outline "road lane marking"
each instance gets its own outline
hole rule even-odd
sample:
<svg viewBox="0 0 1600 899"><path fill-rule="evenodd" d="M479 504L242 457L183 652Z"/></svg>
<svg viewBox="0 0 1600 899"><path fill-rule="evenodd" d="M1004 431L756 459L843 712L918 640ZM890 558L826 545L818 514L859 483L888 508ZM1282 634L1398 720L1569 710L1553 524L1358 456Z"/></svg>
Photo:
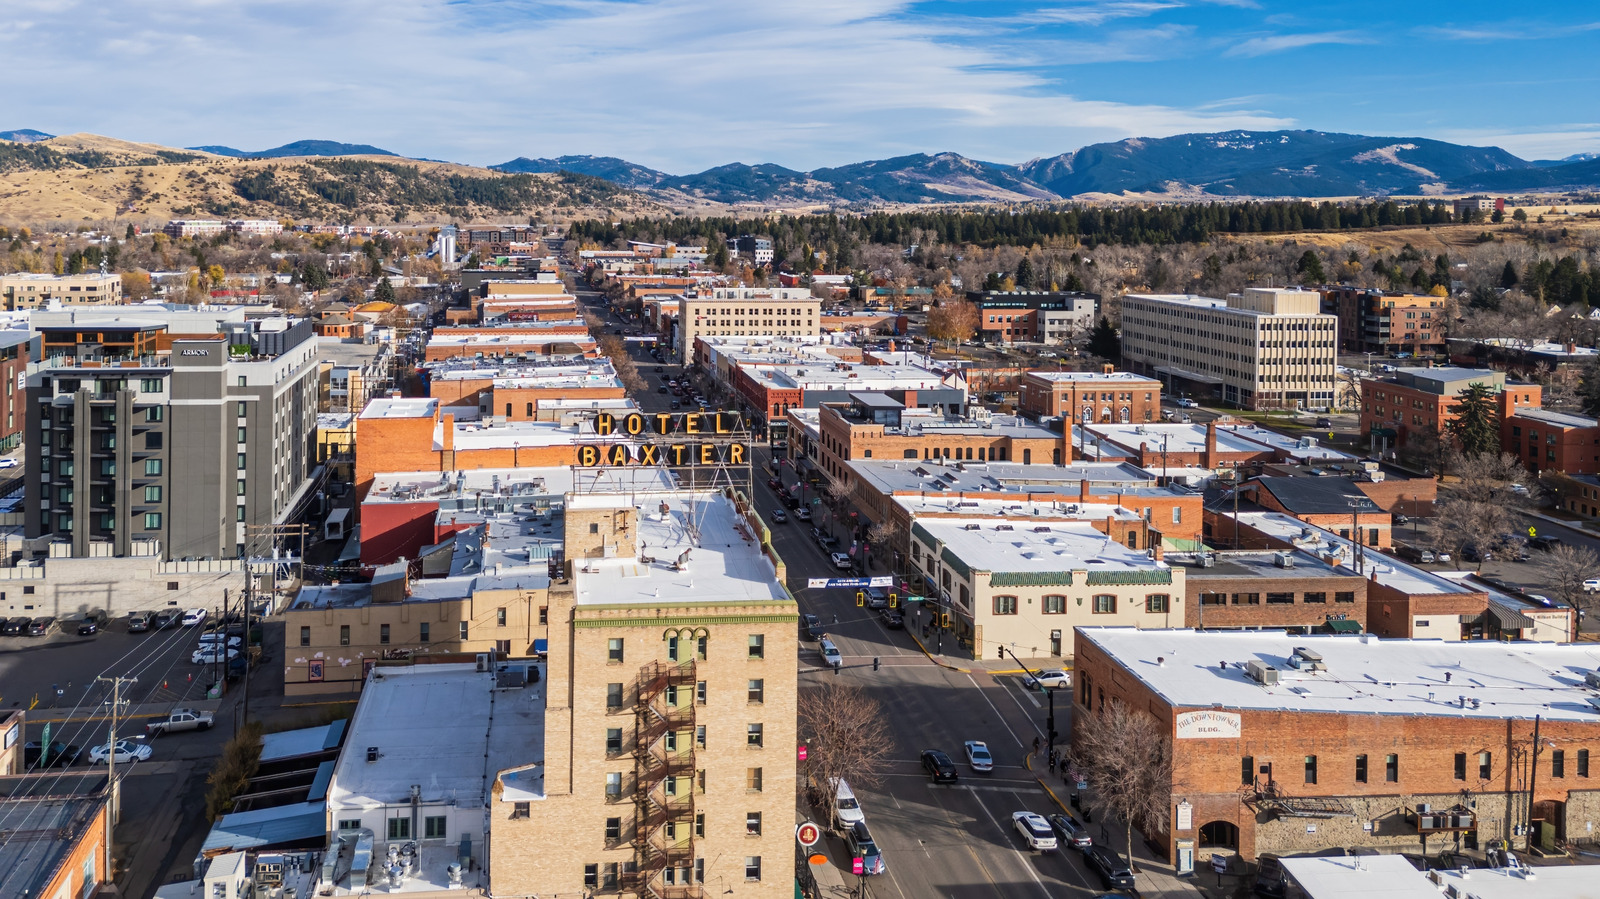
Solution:
<svg viewBox="0 0 1600 899"><path fill-rule="evenodd" d="M998 709L969 672L968 679L995 712L998 720L1012 737L1020 749L1027 749L1021 738L1015 733Z"/></svg>
<svg viewBox="0 0 1600 899"><path fill-rule="evenodd" d="M1016 848L1015 838L1012 831L1002 827L984 803L978 802L978 806L999 831L1008 844L1022 859L1024 867L1047 899L1051 899L1050 890L1039 876L1032 863L1030 854Z"/></svg>

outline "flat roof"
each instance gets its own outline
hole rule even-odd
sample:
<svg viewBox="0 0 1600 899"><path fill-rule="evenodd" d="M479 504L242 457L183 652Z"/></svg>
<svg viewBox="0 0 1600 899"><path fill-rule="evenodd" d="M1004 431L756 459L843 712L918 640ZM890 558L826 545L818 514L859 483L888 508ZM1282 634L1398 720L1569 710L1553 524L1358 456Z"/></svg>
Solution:
<svg viewBox="0 0 1600 899"><path fill-rule="evenodd" d="M570 426L552 421L514 421L485 424L457 421L454 428L454 448L459 451L463 450L508 448L514 445L522 447L573 445L580 440L594 437L592 421ZM633 443L629 441L612 440L613 443ZM436 444L435 449L443 449Z"/></svg>
<svg viewBox="0 0 1600 899"><path fill-rule="evenodd" d="M394 419L407 418L432 418L439 404L438 399L426 398L393 398L385 397L370 400L358 417L365 419L388 418Z"/></svg>
<svg viewBox="0 0 1600 899"><path fill-rule="evenodd" d="M1287 857L1279 859L1283 869L1303 889L1306 899L1441 899L1442 893L1426 876L1401 855L1366 855L1347 857ZM1478 871L1474 871L1474 887Z"/></svg>
<svg viewBox="0 0 1600 899"><path fill-rule="evenodd" d="M1472 869L1465 876L1458 870L1441 870L1437 872L1444 887L1455 887L1457 896L1472 896L1478 899L1597 899L1600 895L1600 887L1596 883L1596 874L1600 872L1594 865L1579 864L1512 868Z"/></svg>
<svg viewBox="0 0 1600 899"><path fill-rule="evenodd" d="M1317 558L1332 557L1342 565L1355 568L1355 547L1351 541L1322 528L1309 525L1295 517L1279 512L1241 512L1237 514L1240 523L1293 544L1301 552ZM1384 555L1366 546L1364 576L1384 585L1412 595L1462 594L1482 592L1462 585L1388 555ZM1226 518L1232 512L1218 512Z"/></svg>
<svg viewBox="0 0 1600 899"><path fill-rule="evenodd" d="M626 494L574 494L568 498L568 509L633 507L638 510L638 557L574 560L576 593L578 604L662 604L791 601L791 597L778 578L773 561L764 553L758 537L724 494L705 491ZM673 570L676 562L687 553L684 570Z"/></svg>
<svg viewBox="0 0 1600 899"><path fill-rule="evenodd" d="M1094 382L1113 381L1123 381L1160 384L1158 379L1129 372L1115 371L1110 373L1086 371L1046 371L1036 370L1025 372L1026 376L1053 382L1071 382L1090 381Z"/></svg>
<svg viewBox="0 0 1600 899"><path fill-rule="evenodd" d="M1562 427L1579 428L1589 428L1596 427L1600 422L1591 417L1542 409L1523 409L1512 414L1517 417Z"/></svg>
<svg viewBox="0 0 1600 899"><path fill-rule="evenodd" d="M949 515L990 519L1037 519L1044 525L1074 521L1105 521L1108 517L1124 521L1139 521L1138 513L1113 503L1088 503L1070 502L1048 496L1032 497L1024 501L996 498L973 498L945 497L936 494L911 496L901 495L894 498L895 503L914 516Z"/></svg>
<svg viewBox="0 0 1600 899"><path fill-rule="evenodd" d="M1333 576L1353 578L1361 577L1348 567L1336 566L1302 554L1295 554L1295 568L1287 572L1276 563L1279 551L1261 550L1207 551L1203 553L1165 553L1166 560L1175 563L1181 560L1189 562L1191 566L1186 579L1191 582L1211 578L1263 577L1269 578L1298 577L1322 577ZM1198 560L1201 555L1211 556L1214 561L1212 567L1198 567Z"/></svg>
<svg viewBox="0 0 1600 899"><path fill-rule="evenodd" d="M1354 461L1361 457L1339 450L1321 445L1317 438L1308 436L1294 437L1252 424L1218 426L1220 448L1220 435L1225 434L1283 452L1291 458L1333 461Z"/></svg>
<svg viewBox="0 0 1600 899"><path fill-rule="evenodd" d="M491 506L502 500L524 504L534 497L562 497L569 492L624 492L632 490L670 490L675 486L668 471L650 467L588 469L571 466L492 468L448 472L426 471L376 473L363 504L478 499Z"/></svg>
<svg viewBox="0 0 1600 899"><path fill-rule="evenodd" d="M106 799L101 793L105 780L103 773L91 793L87 782L81 795L59 795L76 791L76 780L57 790L54 777L45 785L45 777L8 779L8 786L15 780L33 781L0 800L0 819L6 823L7 837L0 843L0 894L7 896L39 896L84 836ZM49 791L50 795L27 795L41 789Z"/></svg>
<svg viewBox="0 0 1600 899"><path fill-rule="evenodd" d="M1072 571L1111 572L1144 572L1169 569L1166 563L1153 560L1143 552L1131 550L1107 535L1096 530L1086 521L1068 519L1063 511L1062 520L1052 520L1046 525L1032 525L975 516L968 518L919 518L914 523L972 569L993 572L1049 572ZM1110 515L1117 507L1104 506ZM1120 512L1136 519L1125 509Z"/></svg>
<svg viewBox="0 0 1600 899"><path fill-rule="evenodd" d="M1154 484L1155 476L1131 464L1122 462L1076 462L1070 465L976 462L929 460L851 460L845 463L858 476L886 495L927 491L954 492L1038 493L1043 494L1069 493L1076 497L1083 481L1090 481L1091 489L1135 491Z"/></svg>
<svg viewBox="0 0 1600 899"><path fill-rule="evenodd" d="M262 736L262 748L259 758L263 762L315 754L337 748L342 741L349 719L341 719L326 725L267 734Z"/></svg>
<svg viewBox="0 0 1600 899"><path fill-rule="evenodd" d="M1205 451L1207 430L1206 424L1190 423L1169 423L1123 424L1111 423L1107 424L1090 424L1086 426L1087 431L1123 448L1136 451L1142 443L1151 451L1160 452L1165 437L1167 451L1174 453L1199 453ZM1233 433L1230 429L1219 426L1216 430L1216 450L1220 453L1258 453L1263 451L1264 445Z"/></svg>
<svg viewBox="0 0 1600 899"><path fill-rule="evenodd" d="M1600 709L1591 703L1600 693L1585 684L1585 675L1600 670L1600 645L1531 642L1455 641L1380 638L1375 635L1289 635L1279 631L1209 631L1082 627L1077 631L1173 706L1178 707L1488 719L1530 718L1600 724ZM1273 686L1261 685L1248 675L1245 664L1255 660L1277 668L1281 682ZM1288 663L1299 646L1320 654L1327 669L1319 671L1295 668Z"/></svg>
<svg viewBox="0 0 1600 899"><path fill-rule="evenodd" d="M381 808L394 803L417 785L424 801L453 800L459 807L485 807L493 780L502 770L542 761L544 754L544 665L519 661L517 667L538 667L541 678L522 687L497 686L495 672L478 672L473 664L442 664L375 667L362 692L328 794L327 809ZM378 761L367 762L368 748L377 748Z"/></svg>
<svg viewBox="0 0 1600 899"><path fill-rule="evenodd" d="M951 417L923 409L908 409L902 414L900 427L885 427L885 433L907 436L934 437L941 434L995 436L1061 440L1063 435L1044 426L1015 415L992 414L985 420ZM859 425L872 423L843 415L848 422Z"/></svg>

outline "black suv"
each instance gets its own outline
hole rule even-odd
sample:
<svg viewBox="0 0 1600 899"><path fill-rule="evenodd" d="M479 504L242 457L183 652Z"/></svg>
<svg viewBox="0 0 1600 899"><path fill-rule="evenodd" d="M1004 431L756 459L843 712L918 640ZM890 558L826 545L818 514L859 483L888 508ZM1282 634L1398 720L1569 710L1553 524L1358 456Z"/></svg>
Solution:
<svg viewBox="0 0 1600 899"><path fill-rule="evenodd" d="M8 636L25 635L32 618L21 616L0 621L0 634Z"/></svg>
<svg viewBox="0 0 1600 899"><path fill-rule="evenodd" d="M959 779L956 768L950 757L941 750L933 749L926 749L921 752L921 764L934 783L954 783Z"/></svg>
<svg viewBox="0 0 1600 899"><path fill-rule="evenodd" d="M1135 885L1135 880L1130 868L1115 851L1103 846L1091 846L1083 852L1084 858L1100 878L1105 886L1112 889L1132 889Z"/></svg>

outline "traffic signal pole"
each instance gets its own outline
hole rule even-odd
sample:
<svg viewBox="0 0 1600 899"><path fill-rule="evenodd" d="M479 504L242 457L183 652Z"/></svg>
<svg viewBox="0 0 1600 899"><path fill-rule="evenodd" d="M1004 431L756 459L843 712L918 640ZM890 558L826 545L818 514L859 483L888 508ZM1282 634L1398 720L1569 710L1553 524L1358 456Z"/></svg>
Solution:
<svg viewBox="0 0 1600 899"><path fill-rule="evenodd" d="M1057 734L1055 725L1054 702L1055 689L1044 687L1040 682L1037 675L1023 663L1008 647L1002 646L1001 651L1009 654L1028 675L1034 678L1036 683L1047 696L1047 745L1053 747L1056 741Z"/></svg>

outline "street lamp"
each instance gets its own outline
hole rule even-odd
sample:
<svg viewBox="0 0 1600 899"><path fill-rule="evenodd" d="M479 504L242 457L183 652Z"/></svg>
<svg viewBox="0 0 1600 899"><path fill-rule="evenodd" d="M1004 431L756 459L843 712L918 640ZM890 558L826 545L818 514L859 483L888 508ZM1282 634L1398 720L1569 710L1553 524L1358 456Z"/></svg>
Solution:
<svg viewBox="0 0 1600 899"><path fill-rule="evenodd" d="M1027 667L1015 654L1010 648L1002 645L1000 649L1004 653L1010 654L1014 661L1043 689L1047 696L1048 705L1047 714L1047 745L1052 748L1055 744L1057 733L1055 727L1054 702L1054 689L1044 687L1032 670Z"/></svg>

